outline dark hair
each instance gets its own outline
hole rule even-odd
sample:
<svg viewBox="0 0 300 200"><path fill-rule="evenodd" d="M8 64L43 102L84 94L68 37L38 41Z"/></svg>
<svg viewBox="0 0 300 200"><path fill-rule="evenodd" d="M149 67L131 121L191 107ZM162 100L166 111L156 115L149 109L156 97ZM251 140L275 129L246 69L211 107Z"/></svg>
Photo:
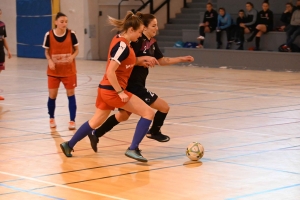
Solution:
<svg viewBox="0 0 300 200"><path fill-rule="evenodd" d="M56 20L61 17L67 17L64 13L60 12L58 12L55 18L55 20Z"/></svg>
<svg viewBox="0 0 300 200"><path fill-rule="evenodd" d="M218 11L223 10L225 12L226 12L225 8L222 7L218 9L220 10Z"/></svg>
<svg viewBox="0 0 300 200"><path fill-rule="evenodd" d="M290 5L292 8L294 6L292 2L288 2L287 4L286 2L286 5Z"/></svg>
<svg viewBox="0 0 300 200"><path fill-rule="evenodd" d="M209 2L205 5L211 5L213 8L213 4L210 2Z"/></svg>
<svg viewBox="0 0 300 200"><path fill-rule="evenodd" d="M245 13L246 12L242 9L238 11L241 12Z"/></svg>
<svg viewBox="0 0 300 200"><path fill-rule="evenodd" d="M269 5L269 0L264 0L263 3L264 4L265 3Z"/></svg>
<svg viewBox="0 0 300 200"><path fill-rule="evenodd" d="M248 4L249 5L253 8L254 8L254 6L252 2L247 2L246 5Z"/></svg>
<svg viewBox="0 0 300 200"><path fill-rule="evenodd" d="M108 17L108 23L116 27L113 29L115 29L121 32L127 31L131 26L134 29L132 30L137 30L143 23L142 19L143 15L142 13L138 12L135 15L132 11L128 11L126 15L123 19L116 19L109 16Z"/></svg>
<svg viewBox="0 0 300 200"><path fill-rule="evenodd" d="M141 18L145 27L149 27L148 26L153 19L157 19L156 18L153 14L143 14L142 13Z"/></svg>

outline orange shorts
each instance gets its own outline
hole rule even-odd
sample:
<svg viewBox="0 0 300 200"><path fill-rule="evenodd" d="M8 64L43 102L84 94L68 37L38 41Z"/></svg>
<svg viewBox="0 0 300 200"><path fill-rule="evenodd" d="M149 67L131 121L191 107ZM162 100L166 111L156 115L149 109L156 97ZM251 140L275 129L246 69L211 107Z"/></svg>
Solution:
<svg viewBox="0 0 300 200"><path fill-rule="evenodd" d="M122 102L120 97L119 96L116 91L112 90L102 89L103 88L98 88L98 93L96 101L96 106L98 109L105 110L113 110L116 108L120 108L124 106L127 102ZM128 95L129 99L132 97L132 93L129 92L125 90L123 91Z"/></svg>
<svg viewBox="0 0 300 200"><path fill-rule="evenodd" d="M77 85L77 78L76 73L75 75L67 77L60 77L48 76L48 89L55 89L59 88L60 83L61 81L64 85L65 89L74 89Z"/></svg>

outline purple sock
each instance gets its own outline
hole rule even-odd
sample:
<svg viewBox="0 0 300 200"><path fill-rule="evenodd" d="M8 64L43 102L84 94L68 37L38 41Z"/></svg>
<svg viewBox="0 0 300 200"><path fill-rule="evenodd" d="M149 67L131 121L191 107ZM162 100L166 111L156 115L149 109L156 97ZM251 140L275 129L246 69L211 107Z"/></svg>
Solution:
<svg viewBox="0 0 300 200"><path fill-rule="evenodd" d="M129 148L131 150L133 150L137 148L142 140L146 134L152 121L141 117L137 124L136 128L131 145Z"/></svg>
<svg viewBox="0 0 300 200"><path fill-rule="evenodd" d="M70 121L74 121L75 123L76 112L77 108L76 104L76 100L75 95L72 96L68 96L69 104L69 105Z"/></svg>
<svg viewBox="0 0 300 200"><path fill-rule="evenodd" d="M56 105L56 99L51 99L49 96L47 105L48 107L48 113L50 117L50 118L54 118L54 114Z"/></svg>
<svg viewBox="0 0 300 200"><path fill-rule="evenodd" d="M78 142L88 135L88 134L92 132L93 130L90 126L88 122L88 121L84 123L76 132L69 142L69 147L73 149L73 148L76 144Z"/></svg>

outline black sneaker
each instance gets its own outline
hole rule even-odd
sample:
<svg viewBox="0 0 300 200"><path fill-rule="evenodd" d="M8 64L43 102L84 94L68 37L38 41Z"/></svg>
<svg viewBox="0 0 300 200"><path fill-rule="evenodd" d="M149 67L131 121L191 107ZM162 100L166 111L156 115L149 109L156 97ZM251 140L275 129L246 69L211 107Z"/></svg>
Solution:
<svg viewBox="0 0 300 200"><path fill-rule="evenodd" d="M130 150L129 147L125 153L126 156L132 158L141 162L147 162L148 160L142 156L140 152L142 151L138 149L140 148L137 148L133 150Z"/></svg>
<svg viewBox="0 0 300 200"><path fill-rule="evenodd" d="M163 135L160 131L156 134L153 134L148 131L148 134L147 132L146 137L152 139L156 140L160 142L168 142L170 139L170 137L166 135Z"/></svg>
<svg viewBox="0 0 300 200"><path fill-rule="evenodd" d="M89 134L88 135L92 149L95 151L93 152L97 152L97 144L99 141L98 137L95 135L91 133Z"/></svg>
<svg viewBox="0 0 300 200"><path fill-rule="evenodd" d="M66 157L72 157L71 151L72 152L73 151L74 153L74 150L73 149L69 147L69 142L64 142L60 144L60 146L62 150Z"/></svg>

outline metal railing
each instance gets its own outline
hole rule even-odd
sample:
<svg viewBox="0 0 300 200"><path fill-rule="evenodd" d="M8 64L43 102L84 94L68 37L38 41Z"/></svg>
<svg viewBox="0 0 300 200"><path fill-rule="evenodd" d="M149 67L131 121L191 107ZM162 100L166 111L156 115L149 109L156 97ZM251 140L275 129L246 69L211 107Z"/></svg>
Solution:
<svg viewBox="0 0 300 200"><path fill-rule="evenodd" d="M154 4L153 0L149 0L145 2L142 0L137 0L135 1L140 1L142 2L142 6L135 10L133 9L131 10L135 13L142 10L148 6L149 5L151 14L155 14L157 12L166 5L167 7L166 17L167 19L167 23L170 23L170 1L172 0L166 0L159 5L155 10L154 8ZM121 0L118 5L118 17L120 20L120 9L122 2L127 1L129 0ZM184 9L185 8L187 7L187 0L183 0Z"/></svg>

